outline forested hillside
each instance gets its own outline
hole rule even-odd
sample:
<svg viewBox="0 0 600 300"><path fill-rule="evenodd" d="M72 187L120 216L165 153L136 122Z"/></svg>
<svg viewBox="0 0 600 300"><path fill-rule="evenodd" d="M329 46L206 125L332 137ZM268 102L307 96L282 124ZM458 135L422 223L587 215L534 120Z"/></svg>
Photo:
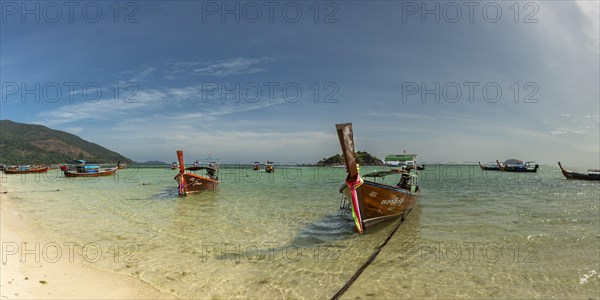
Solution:
<svg viewBox="0 0 600 300"><path fill-rule="evenodd" d="M115 152L94 143L86 141L75 135L63 131L55 130L39 125L17 123L9 120L0 120L0 163L9 164L51 163L58 163L69 162L74 159L84 159L92 162L115 163L118 161L131 163L131 160Z"/></svg>

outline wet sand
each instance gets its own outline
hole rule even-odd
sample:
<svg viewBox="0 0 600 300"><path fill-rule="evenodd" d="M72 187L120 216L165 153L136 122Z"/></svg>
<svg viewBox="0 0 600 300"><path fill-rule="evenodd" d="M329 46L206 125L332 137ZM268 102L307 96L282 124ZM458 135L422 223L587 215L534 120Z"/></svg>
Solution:
<svg viewBox="0 0 600 300"><path fill-rule="evenodd" d="M76 255L69 255L68 248L55 241L48 240L48 234L41 232L36 232L27 217L22 215L11 206L11 202L20 200L10 198L10 188L4 183L0 183L1 232L0 237L2 248L2 264L0 274L0 295L2 299L161 299L177 299L174 295L161 292L139 279L119 274L96 269L86 264ZM59 250L53 245L61 245Z"/></svg>

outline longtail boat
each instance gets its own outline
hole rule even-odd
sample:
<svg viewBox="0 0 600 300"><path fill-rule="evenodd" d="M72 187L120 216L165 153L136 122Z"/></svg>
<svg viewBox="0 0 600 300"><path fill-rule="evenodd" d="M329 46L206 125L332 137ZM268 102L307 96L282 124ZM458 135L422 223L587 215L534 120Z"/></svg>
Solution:
<svg viewBox="0 0 600 300"><path fill-rule="evenodd" d="M558 162L559 167L562 173L565 177L567 179L588 180L593 180L600 181L600 169L589 169L587 174L570 171L563 168L560 162Z"/></svg>
<svg viewBox="0 0 600 300"><path fill-rule="evenodd" d="M539 166L538 164L534 164L534 162L529 162L523 163L522 161L514 159L508 159L510 160L506 160L504 163L500 163L497 159L496 162L501 171L510 172L529 172L533 173L538 171Z"/></svg>
<svg viewBox="0 0 600 300"><path fill-rule="evenodd" d="M498 163L489 163L486 165L482 165L480 161L479 164L479 165L482 170L495 171L500 171L501 169Z"/></svg>
<svg viewBox="0 0 600 300"><path fill-rule="evenodd" d="M417 154L406 154L405 150L403 154L397 154L387 155L384 160L384 162L387 166L394 167L398 167L405 170L414 170L412 169L420 170L425 170L425 165L418 164L416 161Z"/></svg>
<svg viewBox="0 0 600 300"><path fill-rule="evenodd" d="M87 164L85 160L76 160L75 163L75 170L68 170L66 166L64 166L60 169L64 172L65 177L95 177L110 176L115 174L119 170L120 162L117 163L117 166L109 168L102 168L98 165L91 165Z"/></svg>
<svg viewBox="0 0 600 300"><path fill-rule="evenodd" d="M19 174L40 173L45 173L49 170L49 166L9 166L11 167L6 167L1 170L6 174Z"/></svg>
<svg viewBox="0 0 600 300"><path fill-rule="evenodd" d="M364 177L382 178L389 175L396 174L402 175L400 181L397 185L390 185L362 179L360 175L356 160L352 127L351 123L345 124L336 124L336 128L346 165L347 173L346 183L339 189L343 195L342 199L341 210L350 210L354 219L357 231L361 233L378 223L388 220L397 219L404 220L416 204L420 193L419 187L416 183L417 176L409 171L403 170L382 171L368 174Z"/></svg>
<svg viewBox="0 0 600 300"><path fill-rule="evenodd" d="M253 170L259 170L261 169L260 162L256 161L254 164Z"/></svg>
<svg viewBox="0 0 600 300"><path fill-rule="evenodd" d="M179 150L176 151L179 163L179 173L173 178L178 182L179 190L179 195L182 196L192 193L204 190L213 190L217 188L219 184L217 173L218 171L216 163L211 163L211 165L207 167L197 166L190 167L186 170L183 157L183 151ZM194 173L186 172L187 171L195 171L197 170L206 170L206 176L201 176Z"/></svg>
<svg viewBox="0 0 600 300"><path fill-rule="evenodd" d="M121 164L120 160L119 162L118 160L117 166L119 170L124 169L128 168L127 167L127 164L125 163Z"/></svg>
<svg viewBox="0 0 600 300"><path fill-rule="evenodd" d="M265 172L269 173L274 172L274 169L273 162L267 161L265 168Z"/></svg>

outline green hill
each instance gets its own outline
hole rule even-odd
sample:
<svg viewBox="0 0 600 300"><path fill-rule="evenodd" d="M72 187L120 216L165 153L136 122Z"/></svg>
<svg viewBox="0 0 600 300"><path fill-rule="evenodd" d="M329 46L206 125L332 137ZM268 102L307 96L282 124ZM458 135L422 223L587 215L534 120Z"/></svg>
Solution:
<svg viewBox="0 0 600 300"><path fill-rule="evenodd" d="M357 151L356 154L357 163L361 165L383 165L383 162L378 158L366 152L361 151ZM335 165L344 164L344 157L339 154L334 155L328 158L324 158L316 164L322 166Z"/></svg>
<svg viewBox="0 0 600 300"><path fill-rule="evenodd" d="M96 144L82 139L77 136L63 131L55 130L39 125L17 123L9 120L0 120L0 162L7 164L51 163L56 163L69 162L74 159L84 159L92 162L115 163L118 161L131 163L131 160L115 152Z"/></svg>

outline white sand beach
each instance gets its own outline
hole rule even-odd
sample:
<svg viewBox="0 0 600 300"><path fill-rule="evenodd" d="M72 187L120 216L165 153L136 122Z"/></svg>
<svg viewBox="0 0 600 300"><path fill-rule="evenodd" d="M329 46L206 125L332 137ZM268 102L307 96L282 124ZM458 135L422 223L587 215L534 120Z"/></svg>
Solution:
<svg viewBox="0 0 600 300"><path fill-rule="evenodd" d="M45 233L32 230L27 218L14 209L11 205L11 201L19 201L11 198L10 189L5 183L0 183L1 227L2 262L0 277L0 293L2 299L154 299L177 299L174 295L161 292L138 279L119 274L96 269L83 263L82 259L75 255L70 255L62 249L62 255L57 256L56 247L52 247L53 243L47 240ZM36 253L41 254L37 263ZM40 245L36 249L36 243Z"/></svg>

